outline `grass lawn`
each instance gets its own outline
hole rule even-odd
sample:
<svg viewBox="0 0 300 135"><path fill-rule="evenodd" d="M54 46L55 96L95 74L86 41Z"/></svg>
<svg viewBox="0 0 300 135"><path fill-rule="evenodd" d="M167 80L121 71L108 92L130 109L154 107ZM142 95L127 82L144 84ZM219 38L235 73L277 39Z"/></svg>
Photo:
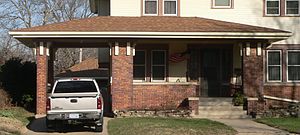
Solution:
<svg viewBox="0 0 300 135"><path fill-rule="evenodd" d="M24 126L28 125L33 118L34 114L29 112L24 109L20 107L11 107L13 108L0 109L0 134L3 133L21 134L22 130L23 130Z"/></svg>
<svg viewBox="0 0 300 135"><path fill-rule="evenodd" d="M115 118L117 119L113 119L108 122L108 133L111 135L198 135L219 134L226 135L236 134L237 132L232 128L221 123L205 119L188 119L180 118L182 119L176 118Z"/></svg>
<svg viewBox="0 0 300 135"><path fill-rule="evenodd" d="M255 121L266 124L273 127L280 128L280 129L288 131L294 133L300 133L300 118L260 118L262 119L258 119Z"/></svg>

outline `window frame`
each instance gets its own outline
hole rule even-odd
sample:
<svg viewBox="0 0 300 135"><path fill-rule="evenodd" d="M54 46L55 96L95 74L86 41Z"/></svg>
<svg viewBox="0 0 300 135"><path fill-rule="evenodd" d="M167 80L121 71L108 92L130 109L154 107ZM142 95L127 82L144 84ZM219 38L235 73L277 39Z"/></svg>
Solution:
<svg viewBox="0 0 300 135"><path fill-rule="evenodd" d="M282 82L283 78L282 73L283 64L282 66L283 62L282 64L282 50L267 50L267 55L266 64L267 70L267 74L266 79L267 77L267 82ZM280 54L280 65L279 63L280 69L280 80L269 80L269 61L268 63L269 59L268 60L269 57L269 52L279 52ZM275 65L270 65L273 66Z"/></svg>
<svg viewBox="0 0 300 135"><path fill-rule="evenodd" d="M143 15L146 16L158 16L159 8L159 0L143 0ZM156 1L156 14L147 14L145 13L146 9L145 5L146 7L146 1Z"/></svg>
<svg viewBox="0 0 300 135"><path fill-rule="evenodd" d="M265 9L265 15L268 16L280 16L281 14L281 0L265 0L265 5L264 3L265 7L264 6ZM278 14L268 14L268 10L267 3L269 1L278 1L279 4L278 9L278 11L279 9Z"/></svg>
<svg viewBox="0 0 300 135"><path fill-rule="evenodd" d="M134 76L133 78L133 82L147 82L147 51L145 50L135 50L136 52L139 51L143 51L145 55L144 60L145 58L145 62L144 67L145 71L144 76L145 76L144 80L142 80L134 79ZM141 64L137 64L137 66L143 66ZM133 69L135 65L133 61Z"/></svg>
<svg viewBox="0 0 300 135"><path fill-rule="evenodd" d="M167 55L167 50L151 50L151 57L150 55L151 59L151 75L150 82L166 82L167 80L167 70L166 72L167 68L167 59L166 61ZM153 52L156 51L160 51L164 52L165 58L164 59L164 63L166 64L162 65L154 65L153 62ZM164 80L154 80L153 77L153 66L164 66Z"/></svg>
<svg viewBox="0 0 300 135"><path fill-rule="evenodd" d="M229 0L229 4L231 5L227 6L216 6L216 2L215 1L217 0L212 0L212 8L219 9L228 9L233 8L233 0Z"/></svg>
<svg viewBox="0 0 300 135"><path fill-rule="evenodd" d="M288 53L291 52L299 52L300 54L300 50L287 50L286 55L286 74L287 82L300 82L300 80L289 80L288 73L289 64L288 63ZM300 65L291 65L293 66L300 67Z"/></svg>
<svg viewBox="0 0 300 135"><path fill-rule="evenodd" d="M178 0L163 0L162 5L162 10L163 16L177 16L178 14ZM166 1L175 1L176 3L176 11L175 9L176 13L174 14L165 14L164 10L165 12L165 6L164 8L165 2Z"/></svg>
<svg viewBox="0 0 300 135"><path fill-rule="evenodd" d="M298 0L285 0L285 8L284 6L285 10L285 16L299 16L300 14L300 1ZM287 14L287 2L290 1L298 1L298 14Z"/></svg>

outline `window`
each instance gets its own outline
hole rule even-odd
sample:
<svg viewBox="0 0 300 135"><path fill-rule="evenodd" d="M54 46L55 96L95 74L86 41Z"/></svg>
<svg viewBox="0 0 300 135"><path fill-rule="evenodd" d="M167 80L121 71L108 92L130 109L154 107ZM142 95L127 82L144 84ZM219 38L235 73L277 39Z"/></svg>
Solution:
<svg viewBox="0 0 300 135"><path fill-rule="evenodd" d="M143 82L146 81L146 52L142 50L137 50L135 53L135 55L133 59L133 75L134 81L139 81Z"/></svg>
<svg viewBox="0 0 300 135"><path fill-rule="evenodd" d="M299 82L300 80L300 50L288 50L287 53L287 81L290 82Z"/></svg>
<svg viewBox="0 0 300 135"><path fill-rule="evenodd" d="M144 15L157 15L158 9L158 0L144 0Z"/></svg>
<svg viewBox="0 0 300 135"><path fill-rule="evenodd" d="M265 9L266 11L266 15L275 16L276 16L280 15L280 0L266 0L265 6L266 5Z"/></svg>
<svg viewBox="0 0 300 135"><path fill-rule="evenodd" d="M285 13L287 15L299 15L299 0L286 0L286 4L285 8L286 6Z"/></svg>
<svg viewBox="0 0 300 135"><path fill-rule="evenodd" d="M164 50L153 50L151 56L152 63L151 70L152 68L152 73L151 75L152 77L151 81L155 82L156 81L166 81L165 77L166 75L166 51Z"/></svg>
<svg viewBox="0 0 300 135"><path fill-rule="evenodd" d="M73 93L77 92L80 93L93 92L97 92L97 89L93 81L67 81L63 82L59 82L57 83L55 88L54 93Z"/></svg>
<svg viewBox="0 0 300 135"><path fill-rule="evenodd" d="M232 8L232 0L213 0L213 8Z"/></svg>
<svg viewBox="0 0 300 135"><path fill-rule="evenodd" d="M164 15L177 15L177 0L164 0L164 4L163 2L164 6Z"/></svg>
<svg viewBox="0 0 300 135"><path fill-rule="evenodd" d="M267 53L267 81L270 82L281 82L282 78L281 75L282 77L281 68L282 70L281 51L279 50L268 50Z"/></svg>

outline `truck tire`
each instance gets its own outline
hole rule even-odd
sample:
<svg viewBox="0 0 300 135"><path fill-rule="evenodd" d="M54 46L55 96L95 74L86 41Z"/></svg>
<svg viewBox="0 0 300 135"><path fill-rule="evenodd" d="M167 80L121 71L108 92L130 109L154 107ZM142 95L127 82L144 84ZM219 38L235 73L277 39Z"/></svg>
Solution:
<svg viewBox="0 0 300 135"><path fill-rule="evenodd" d="M103 130L103 125L95 125L95 131L98 132L102 132Z"/></svg>

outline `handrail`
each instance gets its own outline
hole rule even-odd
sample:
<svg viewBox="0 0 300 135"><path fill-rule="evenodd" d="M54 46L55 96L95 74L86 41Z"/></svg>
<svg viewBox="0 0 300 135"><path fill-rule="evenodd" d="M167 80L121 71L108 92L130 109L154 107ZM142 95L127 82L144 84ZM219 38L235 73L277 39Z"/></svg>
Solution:
<svg viewBox="0 0 300 135"><path fill-rule="evenodd" d="M277 97L264 95L263 97L266 99L270 99L275 100L287 102L299 103L300 101L296 100L289 99L285 98L281 98Z"/></svg>

